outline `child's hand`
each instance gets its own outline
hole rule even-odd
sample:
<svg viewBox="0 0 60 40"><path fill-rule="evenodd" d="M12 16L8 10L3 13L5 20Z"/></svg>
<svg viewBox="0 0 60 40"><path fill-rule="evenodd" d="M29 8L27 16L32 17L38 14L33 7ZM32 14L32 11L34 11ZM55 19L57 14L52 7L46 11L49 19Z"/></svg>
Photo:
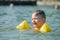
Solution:
<svg viewBox="0 0 60 40"><path fill-rule="evenodd" d="M34 31L40 32L38 28L33 28Z"/></svg>
<svg viewBox="0 0 60 40"><path fill-rule="evenodd" d="M38 31L38 28L33 28L33 30Z"/></svg>

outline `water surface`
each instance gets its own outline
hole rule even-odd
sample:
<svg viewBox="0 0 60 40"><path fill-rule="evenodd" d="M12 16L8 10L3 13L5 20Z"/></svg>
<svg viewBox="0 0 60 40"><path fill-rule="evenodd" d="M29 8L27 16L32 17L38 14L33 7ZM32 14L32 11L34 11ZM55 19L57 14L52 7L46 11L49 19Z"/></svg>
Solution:
<svg viewBox="0 0 60 40"><path fill-rule="evenodd" d="M0 6L0 40L60 40L60 8L59 10L55 10L53 6L16 6L12 7L6 6ZM31 28L32 28L31 17L32 13L36 10L38 10L39 9L44 10L44 11L46 14L46 23L50 25L53 31L48 33L41 33L35 32L31 30L23 31L17 30L15 29L17 25L21 23L23 20L27 20Z"/></svg>

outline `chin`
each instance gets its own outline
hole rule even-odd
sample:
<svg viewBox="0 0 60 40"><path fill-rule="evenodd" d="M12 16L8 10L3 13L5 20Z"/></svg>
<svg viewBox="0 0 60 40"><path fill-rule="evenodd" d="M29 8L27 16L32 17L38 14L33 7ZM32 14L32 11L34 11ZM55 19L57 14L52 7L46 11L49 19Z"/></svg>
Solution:
<svg viewBox="0 0 60 40"><path fill-rule="evenodd" d="M36 25L32 25L35 27L36 27Z"/></svg>

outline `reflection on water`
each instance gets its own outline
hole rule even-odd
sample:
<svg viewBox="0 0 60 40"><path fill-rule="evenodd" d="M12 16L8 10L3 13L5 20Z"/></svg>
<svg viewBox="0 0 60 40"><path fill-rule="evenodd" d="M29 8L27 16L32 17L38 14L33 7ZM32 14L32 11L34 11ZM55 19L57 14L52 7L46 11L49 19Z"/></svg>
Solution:
<svg viewBox="0 0 60 40"><path fill-rule="evenodd" d="M49 6L15 6L12 8L11 8L8 6L0 6L0 40L59 40L60 38L60 10L55 10L52 5L50 8ZM53 31L49 33L44 33L34 32L33 30L29 30L25 31L16 30L15 27L25 19L27 20L31 28L32 28L31 17L32 13L36 10L38 9L41 9L45 11L47 19L46 18L46 23L47 23L51 26ZM28 9L28 7L29 7L29 8Z"/></svg>

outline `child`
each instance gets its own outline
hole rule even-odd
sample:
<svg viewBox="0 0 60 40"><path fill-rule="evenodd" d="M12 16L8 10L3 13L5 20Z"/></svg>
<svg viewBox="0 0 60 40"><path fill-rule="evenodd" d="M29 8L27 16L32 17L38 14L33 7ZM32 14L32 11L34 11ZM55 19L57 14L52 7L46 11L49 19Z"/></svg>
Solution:
<svg viewBox="0 0 60 40"><path fill-rule="evenodd" d="M49 25L45 23L46 19L46 16L43 10L37 10L32 14L32 18L33 30L41 32L50 32L51 30L52 29L48 26ZM20 30L26 30L24 29L28 30L31 29L28 24L26 20L25 20L20 24L16 27L16 28Z"/></svg>
<svg viewBox="0 0 60 40"><path fill-rule="evenodd" d="M32 28L36 31L46 32L50 32L51 30L49 26L45 23L46 21L46 16L44 11L42 10L36 10L32 15L32 23L34 28Z"/></svg>

